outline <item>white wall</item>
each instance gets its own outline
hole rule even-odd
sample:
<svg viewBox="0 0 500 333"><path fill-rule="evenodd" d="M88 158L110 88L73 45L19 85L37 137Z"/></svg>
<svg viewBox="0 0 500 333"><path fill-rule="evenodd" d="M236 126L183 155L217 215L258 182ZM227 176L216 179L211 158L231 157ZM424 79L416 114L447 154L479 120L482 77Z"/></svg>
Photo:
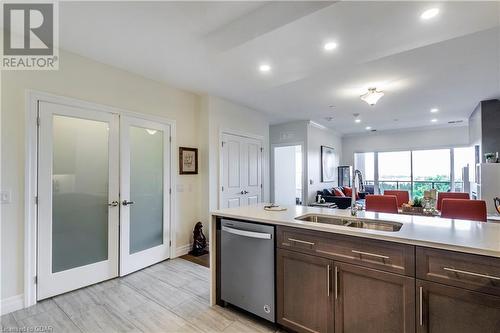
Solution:
<svg viewBox="0 0 500 333"><path fill-rule="evenodd" d="M270 138L271 149L276 146L293 145L301 145L302 155L303 156L302 161L303 162L302 169L303 173L307 175L307 131L308 121L298 121L274 125L270 126L269 134ZM271 171L271 200L275 202L274 193L274 181L273 177L274 170L273 153L271 150L271 161L270 165ZM305 205L307 200L307 176L302 178L303 180L302 186L303 192L302 197Z"/></svg>
<svg viewBox="0 0 500 333"><path fill-rule="evenodd" d="M176 121L177 131L177 142L179 146L198 147L199 140L200 126L200 97L196 94L174 88L166 84L147 79L131 73L66 52L60 52L60 69L56 71L1 71L1 98L1 188L12 191L12 203L2 205L1 218L1 284L0 295L3 299L23 293L24 239L24 201L25 129L25 95L27 88L116 107L142 113L165 117ZM200 175L177 175L177 230L176 239L178 247L189 244L192 234L192 228L200 217ZM202 148L200 152L205 157L206 153ZM172 153L178 153L176 147Z"/></svg>
<svg viewBox="0 0 500 333"><path fill-rule="evenodd" d="M221 131L228 130L233 130L242 133L262 137L264 150L263 155L263 182L264 186L263 193L263 201L269 201L269 186L270 182L269 171L269 124L268 117L261 112L236 104L224 99L206 95L202 97L201 105L202 139L201 145L205 148L206 153L203 157L202 165L206 167L202 179L202 184L203 194L208 193L208 197L204 196L201 200L202 218L206 225L208 225L209 212L218 208L219 184L219 141Z"/></svg>
<svg viewBox="0 0 500 333"><path fill-rule="evenodd" d="M328 146L334 148L337 154L336 165L337 167L343 152L342 151L341 136L333 130L316 126L309 121L298 121L289 123L274 125L270 126L270 135L271 145L297 144L302 142L303 146L304 166L303 171L306 176L304 182L303 187L305 196L303 200L305 205L315 200L316 191L335 186L337 181L325 183L321 181L321 146Z"/></svg>
<svg viewBox="0 0 500 333"><path fill-rule="evenodd" d="M308 182L307 198L309 203L315 201L316 192L325 188L330 188L337 185L337 178L332 182L321 182L321 146L327 146L335 149L336 155L335 169L338 167L343 151L341 141L341 136L334 131L329 129L320 128L310 123L309 122L307 130L308 132L307 148Z"/></svg>
<svg viewBox="0 0 500 333"><path fill-rule="evenodd" d="M469 135L467 126L454 127L429 129L417 129L394 131L387 131L365 134L350 135L342 137L342 156L341 160L343 165L353 165L354 157L354 153L359 152L388 151L418 149L427 149L448 147L455 146L465 146L469 144Z"/></svg>

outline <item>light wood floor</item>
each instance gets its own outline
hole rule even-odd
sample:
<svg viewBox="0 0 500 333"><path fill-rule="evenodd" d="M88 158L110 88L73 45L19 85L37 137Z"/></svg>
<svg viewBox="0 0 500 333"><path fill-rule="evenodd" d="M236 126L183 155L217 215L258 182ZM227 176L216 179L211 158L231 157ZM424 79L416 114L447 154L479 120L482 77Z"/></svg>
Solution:
<svg viewBox="0 0 500 333"><path fill-rule="evenodd" d="M209 307L209 269L182 259L175 259L160 263L122 278L118 278L39 302L37 305L2 316L1 321L2 332L16 332L15 328L22 328L36 332L243 332L273 332L277 329L272 325L231 308ZM26 330L16 330L21 332Z"/></svg>

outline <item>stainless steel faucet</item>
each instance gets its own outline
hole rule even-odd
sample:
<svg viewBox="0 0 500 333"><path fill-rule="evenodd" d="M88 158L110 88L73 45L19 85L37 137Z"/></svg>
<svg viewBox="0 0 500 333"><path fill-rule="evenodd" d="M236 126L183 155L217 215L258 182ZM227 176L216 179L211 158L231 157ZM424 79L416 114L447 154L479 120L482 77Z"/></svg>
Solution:
<svg viewBox="0 0 500 333"><path fill-rule="evenodd" d="M357 191L356 184L356 179L359 179L360 189L363 190L363 184L362 175L361 171L357 170L353 171L352 188L351 209L351 216L355 216L357 215L357 211L358 209L356 203L356 196Z"/></svg>

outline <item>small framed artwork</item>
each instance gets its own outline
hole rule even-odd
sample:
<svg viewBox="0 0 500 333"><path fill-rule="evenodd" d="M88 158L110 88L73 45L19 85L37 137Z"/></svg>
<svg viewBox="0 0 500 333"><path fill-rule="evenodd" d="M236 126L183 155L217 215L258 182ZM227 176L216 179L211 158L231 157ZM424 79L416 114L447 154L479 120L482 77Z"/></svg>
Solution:
<svg viewBox="0 0 500 333"><path fill-rule="evenodd" d="M335 156L335 152L334 148L329 147L325 146L321 146L321 182L331 182L335 181L336 177Z"/></svg>
<svg viewBox="0 0 500 333"><path fill-rule="evenodd" d="M182 176L182 174L198 174L198 148L179 147L179 172Z"/></svg>

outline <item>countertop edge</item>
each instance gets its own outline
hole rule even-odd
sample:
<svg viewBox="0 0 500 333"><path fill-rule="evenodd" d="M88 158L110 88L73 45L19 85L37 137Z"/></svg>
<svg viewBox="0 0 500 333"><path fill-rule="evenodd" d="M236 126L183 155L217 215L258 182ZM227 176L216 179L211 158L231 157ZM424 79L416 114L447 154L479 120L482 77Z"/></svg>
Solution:
<svg viewBox="0 0 500 333"><path fill-rule="evenodd" d="M295 228L318 231L357 237L386 241L397 243L419 246L452 251L470 254L500 258L500 252L497 251L465 246L414 239L402 237L395 237L388 234L386 235L379 232L370 232L365 229L364 232L359 232L353 228L325 225L320 225L309 222L294 223L276 220L271 220L255 217L248 217L224 212L216 211L209 214L215 217L230 218L252 222L290 227Z"/></svg>

